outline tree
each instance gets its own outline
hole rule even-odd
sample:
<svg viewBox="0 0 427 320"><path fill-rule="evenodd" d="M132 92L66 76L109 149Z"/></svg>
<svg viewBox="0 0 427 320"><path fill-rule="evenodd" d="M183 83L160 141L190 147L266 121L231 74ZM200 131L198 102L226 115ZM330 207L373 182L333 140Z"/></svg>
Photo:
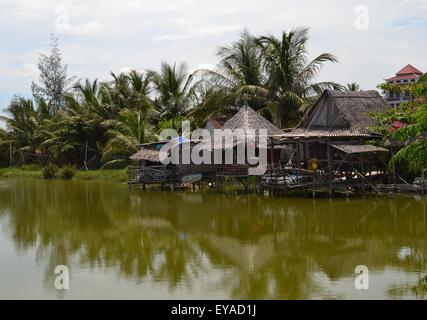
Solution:
<svg viewBox="0 0 427 320"><path fill-rule="evenodd" d="M219 61L216 70L197 70L203 76L207 76L207 82L209 87L204 86L201 96L205 98L197 107L196 113L207 116L220 113L229 116L236 112L238 108L243 106L246 101L256 110L260 111L271 120L274 111L269 99L269 92L265 87L268 78L263 70L261 51L256 42L256 38L250 34L247 30L244 30L238 40L227 46L219 47L217 54Z"/></svg>
<svg viewBox="0 0 427 320"><path fill-rule="evenodd" d="M38 64L38 68L40 73L39 80L39 84L32 82L31 89L36 102L43 100L47 101L49 106L49 110L52 114L64 108L64 96L67 91L68 87L73 79L67 77L67 65L62 65L62 59L61 52L58 46L58 39L51 35L50 42L51 48L50 55L40 54Z"/></svg>
<svg viewBox="0 0 427 320"><path fill-rule="evenodd" d="M411 102L401 104L396 108L392 108L383 113L373 113L372 116L380 124L372 129L384 135L384 141L391 141L395 142L394 144L400 145L400 149L391 160L391 163L399 164L400 167L407 169L409 173L415 174L419 174L421 170L427 167L427 77L423 77L415 84L400 85L388 84L388 83L377 86L383 90L406 91L410 93L414 98Z"/></svg>
<svg viewBox="0 0 427 320"><path fill-rule="evenodd" d="M307 57L306 46L308 39L308 29L297 29L290 32L283 32L280 39L272 35L257 37L252 36L246 30L242 33L240 39L230 45L219 49L218 54L220 59L217 70L211 71L201 70L212 76L212 84L214 91L201 107L214 109L216 105L226 106L232 110L242 105L247 101L250 105L272 121L276 122L283 127L292 126L298 121L303 110L319 95L326 89L344 90L343 86L333 82L314 82L315 78L320 72L322 65L326 62L337 62L336 56L326 53L321 54L309 62Z"/></svg>
<svg viewBox="0 0 427 320"><path fill-rule="evenodd" d="M186 113L191 107L195 97L196 84L194 84L192 75L188 74L186 64L181 64L177 66L176 64L170 65L163 61L160 72L150 70L148 73L149 78L152 82L156 96L154 103L155 108L159 115L161 121L164 120L171 122L172 128L177 129L177 120L185 115Z"/></svg>
<svg viewBox="0 0 427 320"><path fill-rule="evenodd" d="M268 77L266 85L275 102L277 103L282 127L286 127L295 124L298 120L300 111L313 96L318 96L326 89L344 90L342 86L334 82L313 82L325 62L338 62L337 58L333 55L329 53L322 53L309 62L306 49L308 38L308 29L295 29L288 33L284 31L279 39L272 35L260 37L257 42L261 48L263 64Z"/></svg>
<svg viewBox="0 0 427 320"><path fill-rule="evenodd" d="M108 130L109 139L102 153L102 159L106 166L117 164L125 164L129 163L129 157L139 150L139 145L148 141L154 140L154 135L148 122L148 118L143 110L132 110L126 108L120 112L118 119L111 125L112 129Z"/></svg>
<svg viewBox="0 0 427 320"><path fill-rule="evenodd" d="M346 91L360 91L360 87L359 84L358 84L354 82L352 83L347 84L346 89Z"/></svg>
<svg viewBox="0 0 427 320"><path fill-rule="evenodd" d="M39 106L35 107L32 100L21 97L15 96L9 105L6 110L7 116L0 116L0 120L5 121L7 131L2 134L3 138L2 144L5 145L12 143L14 150L18 151L18 155L24 156L26 154L31 154L35 152L41 141L40 131L41 125L46 118L45 110L46 106L45 102L41 99ZM14 160L15 162L25 160L21 157L17 159L15 155Z"/></svg>

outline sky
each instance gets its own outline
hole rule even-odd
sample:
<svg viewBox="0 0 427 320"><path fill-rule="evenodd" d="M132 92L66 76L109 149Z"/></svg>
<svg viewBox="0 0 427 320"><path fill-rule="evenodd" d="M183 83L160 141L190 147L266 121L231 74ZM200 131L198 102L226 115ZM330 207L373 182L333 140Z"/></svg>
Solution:
<svg viewBox="0 0 427 320"><path fill-rule="evenodd" d="M318 81L329 80L345 84L357 81L364 90L371 89L409 63L425 72L427 71L427 0L372 0L368 1L334 0L302 0L298 1L278 0L218 0L214 1L202 0L120 0L0 0L0 111L6 107L14 94L31 98L30 82L38 80L37 62L39 53L48 53L50 34L57 35L69 75L82 79L87 78L105 80L109 79L109 73L130 70L158 69L162 60L171 63L186 62L190 70L217 64L216 49L237 40L241 31L246 29L255 35L273 34L280 35L282 31L300 27L310 27L310 38L307 49L311 58L326 51L338 56L339 64L325 64Z"/></svg>

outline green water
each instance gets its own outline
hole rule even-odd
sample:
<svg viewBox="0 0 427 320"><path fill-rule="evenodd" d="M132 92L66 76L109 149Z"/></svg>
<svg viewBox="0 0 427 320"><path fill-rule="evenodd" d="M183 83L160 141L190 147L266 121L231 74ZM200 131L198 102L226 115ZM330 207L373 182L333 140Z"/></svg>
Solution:
<svg viewBox="0 0 427 320"><path fill-rule="evenodd" d="M368 299L427 298L427 286L422 280L427 274L427 198L414 197L350 199L306 199L216 195L212 194L130 191L125 185L82 181L46 181L35 179L0 180L0 298L49 299L125 298L133 299ZM56 275L54 271L57 265L67 265L71 274L68 290L56 290L54 284ZM366 265L369 270L369 290L355 290L356 265Z"/></svg>

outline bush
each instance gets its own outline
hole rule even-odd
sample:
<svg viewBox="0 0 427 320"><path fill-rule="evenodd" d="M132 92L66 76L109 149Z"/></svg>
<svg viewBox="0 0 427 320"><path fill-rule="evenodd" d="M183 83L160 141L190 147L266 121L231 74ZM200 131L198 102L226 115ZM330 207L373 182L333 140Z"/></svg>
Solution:
<svg viewBox="0 0 427 320"><path fill-rule="evenodd" d="M55 165L48 165L44 167L42 171L42 177L45 179L53 179L56 177L58 169Z"/></svg>
<svg viewBox="0 0 427 320"><path fill-rule="evenodd" d="M58 172L58 176L63 179L72 179L76 173L76 168L70 165L64 165Z"/></svg>

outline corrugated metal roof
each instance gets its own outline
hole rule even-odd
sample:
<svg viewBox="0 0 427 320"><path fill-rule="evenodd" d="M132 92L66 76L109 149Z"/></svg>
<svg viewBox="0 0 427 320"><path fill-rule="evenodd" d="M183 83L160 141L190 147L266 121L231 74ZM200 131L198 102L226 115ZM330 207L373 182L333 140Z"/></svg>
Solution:
<svg viewBox="0 0 427 320"><path fill-rule="evenodd" d="M388 149L380 147L367 144L365 145L355 145L335 144L331 144L331 146L343 152L350 154L366 153L373 152L388 152Z"/></svg>

